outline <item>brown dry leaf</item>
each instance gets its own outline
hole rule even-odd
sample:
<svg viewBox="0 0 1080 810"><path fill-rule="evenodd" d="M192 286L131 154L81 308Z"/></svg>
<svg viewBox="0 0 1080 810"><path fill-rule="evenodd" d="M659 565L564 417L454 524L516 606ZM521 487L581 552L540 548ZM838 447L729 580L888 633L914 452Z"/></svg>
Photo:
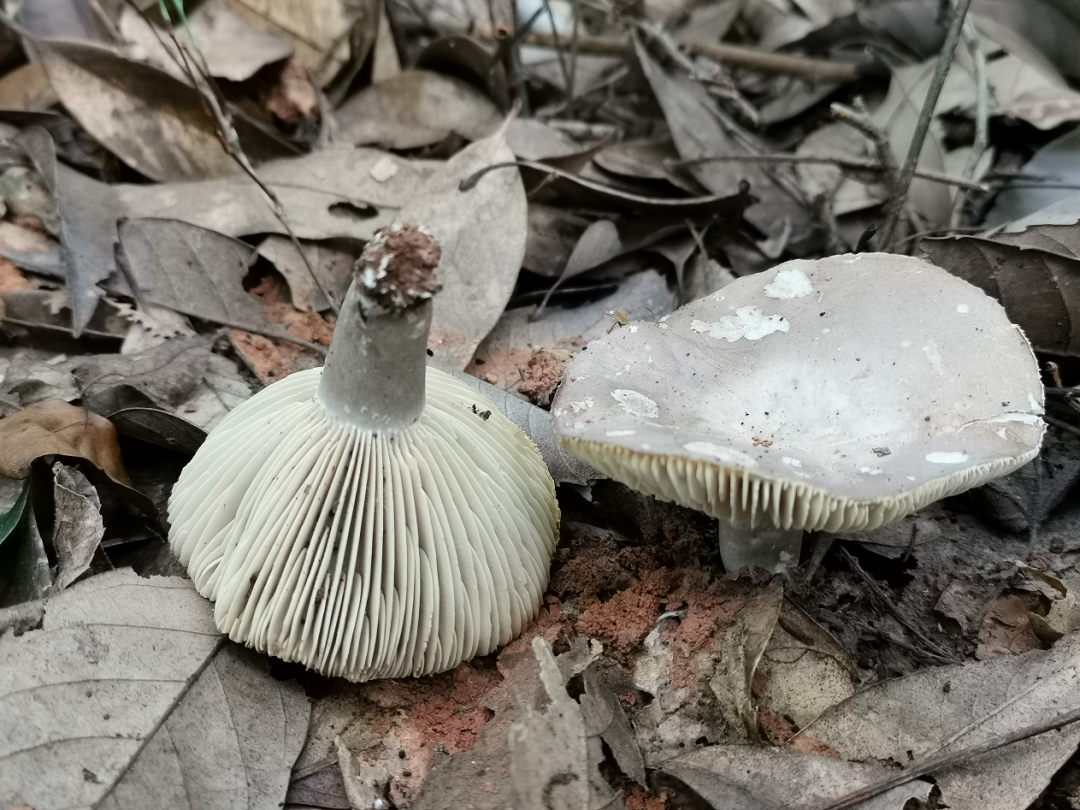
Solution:
<svg viewBox="0 0 1080 810"><path fill-rule="evenodd" d="M919 246L935 264L970 282L1001 302L1012 321L1022 328L1033 346L1042 351L1074 355L1080 354L1080 262L1073 251L1077 246L1075 237L1065 227L1045 226L1017 235L1000 234L992 238L970 237L923 239ZM1039 249L1039 244L1051 246L1056 243L1056 250Z"/></svg>
<svg viewBox="0 0 1080 810"><path fill-rule="evenodd" d="M500 125L502 116L494 103L471 85L457 78L427 71L412 70L404 72L366 88L343 104L337 112L340 140L358 145L377 144L392 149L410 149L437 143L453 133L473 142L491 135Z"/></svg>
<svg viewBox="0 0 1080 810"><path fill-rule="evenodd" d="M43 111L59 101L42 64L38 62L32 62L15 69L0 78L0 109L10 110Z"/></svg>
<svg viewBox="0 0 1080 810"><path fill-rule="evenodd" d="M367 51L354 49L350 34L356 32L362 39L366 29L375 30L377 5L371 2L351 0L328 0L314 4L308 0L225 0L226 8L254 27L289 40L294 46L296 55L312 74L318 84L326 87L349 61L363 62Z"/></svg>
<svg viewBox="0 0 1080 810"><path fill-rule="evenodd" d="M1051 87L1026 92L996 107L995 114L1009 118L1023 120L1042 130L1054 129L1066 123L1080 121L1080 94L1068 87Z"/></svg>
<svg viewBox="0 0 1080 810"><path fill-rule="evenodd" d="M125 59L109 49L83 43L38 41L36 45L52 85L65 107L89 133L124 161L148 177L161 182L224 176L238 171L237 165L225 150L198 91L155 67Z"/></svg>
<svg viewBox="0 0 1080 810"><path fill-rule="evenodd" d="M114 426L105 418L62 401L50 400L27 408L0 421L0 475L21 480L29 475L32 462L37 458L48 455L62 455L87 459L114 480L125 485L130 485L123 463Z"/></svg>
<svg viewBox="0 0 1080 810"><path fill-rule="evenodd" d="M316 121L319 117L319 100L317 92L301 63L295 57L284 64L265 104L266 109L278 119L286 123L295 125L304 120Z"/></svg>
<svg viewBox="0 0 1080 810"><path fill-rule="evenodd" d="M527 229L527 201L520 175L514 167L487 172L474 187L462 192L460 183L487 166L515 160L506 142L504 129L463 149L429 179L399 213L400 221L428 227L441 246L442 256L437 273L444 287L435 300L429 345L438 361L462 370L472 357L478 344L497 322L513 292L524 257Z"/></svg>

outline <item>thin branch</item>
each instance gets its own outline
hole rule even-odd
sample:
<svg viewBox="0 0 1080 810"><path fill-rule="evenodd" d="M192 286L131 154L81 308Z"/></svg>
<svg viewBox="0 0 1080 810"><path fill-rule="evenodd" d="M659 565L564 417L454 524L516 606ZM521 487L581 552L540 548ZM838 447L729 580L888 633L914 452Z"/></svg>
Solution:
<svg viewBox="0 0 1080 810"><path fill-rule="evenodd" d="M687 52L695 56L704 56L722 64L773 74L790 75L810 81L836 82L843 83L857 80L864 75L865 68L859 64L777 53L756 48L716 43L691 43L686 46ZM582 34L577 39L578 52L603 55L622 55L630 45L628 39L621 37L590 36ZM522 41L527 44L558 48L558 37L548 32L535 31L525 34ZM496 41L501 38L498 31L490 26L477 26L470 31L464 29L446 32L470 34L481 40Z"/></svg>
<svg viewBox="0 0 1080 810"><path fill-rule="evenodd" d="M988 128L989 122L990 88L986 58L978 32L973 21L969 19L964 21L961 33L966 47L973 61L976 90L975 124L976 128L971 151L961 176L968 180L973 178L977 167L988 147L989 141ZM967 197L965 193L957 193L950 219L951 226L959 227Z"/></svg>
<svg viewBox="0 0 1080 810"><path fill-rule="evenodd" d="M851 107L838 103L833 103L830 109L838 120L856 129L870 139L875 148L879 163L886 176L886 182L891 193L895 193L899 180L899 170L886 134L876 124L860 98L856 98Z"/></svg>
<svg viewBox="0 0 1080 810"><path fill-rule="evenodd" d="M954 752L937 754L923 759L898 772L845 795L833 801L818 805L811 810L845 810L918 778L961 763L998 749L1050 731L1058 730L1080 720L1080 707L1053 718L993 737L977 745Z"/></svg>
<svg viewBox="0 0 1080 810"><path fill-rule="evenodd" d="M953 60L963 25L971 0L956 0L947 34L928 90L905 161L902 167L890 203L879 243L885 251L892 247L894 236L900 219L906 207L908 191L944 84Z"/></svg>
<svg viewBox="0 0 1080 810"><path fill-rule="evenodd" d="M710 162L754 162L800 164L821 164L834 165L842 169L880 173L888 173L889 169L878 162L872 160L823 155L801 155L782 153L767 153L755 155L733 155L713 156L683 161L674 161L669 165L678 166L687 166ZM931 181L975 191L989 192L989 185L936 172L917 170L915 176Z"/></svg>

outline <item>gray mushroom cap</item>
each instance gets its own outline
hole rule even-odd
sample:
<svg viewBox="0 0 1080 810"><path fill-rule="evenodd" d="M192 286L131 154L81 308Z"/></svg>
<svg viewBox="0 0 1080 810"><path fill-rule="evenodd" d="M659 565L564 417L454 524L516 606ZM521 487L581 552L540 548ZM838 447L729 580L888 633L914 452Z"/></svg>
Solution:
<svg viewBox="0 0 1080 810"><path fill-rule="evenodd" d="M871 529L1018 468L1037 455L1043 433L1043 389L1030 345L998 303L967 282L916 258L887 254L860 254L789 262L734 282L712 295L686 305L661 322L625 325L594 341L571 365L551 409L560 441L573 455L635 489L742 525L832 531Z"/></svg>

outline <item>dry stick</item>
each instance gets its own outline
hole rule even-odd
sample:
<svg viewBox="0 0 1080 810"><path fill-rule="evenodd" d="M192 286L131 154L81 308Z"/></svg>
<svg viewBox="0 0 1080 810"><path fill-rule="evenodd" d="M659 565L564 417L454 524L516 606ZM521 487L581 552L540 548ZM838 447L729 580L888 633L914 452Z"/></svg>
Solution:
<svg viewBox="0 0 1080 810"><path fill-rule="evenodd" d="M986 57L976 28L971 19L964 21L961 34L974 65L974 76L976 85L975 134L970 154L961 175L965 179L972 179L980 161L988 146L988 133L990 90ZM965 193L957 193L950 219L950 227L959 227L967 197Z"/></svg>
<svg viewBox="0 0 1080 810"><path fill-rule="evenodd" d="M890 193L895 193L899 182L899 169L886 134L876 125L861 98L857 97L851 107L835 102L829 107L838 120L849 125L861 132L872 141L881 167L885 174Z"/></svg>
<svg viewBox="0 0 1080 810"><path fill-rule="evenodd" d="M923 776L966 761L1006 746L1080 721L1080 707L1051 719L1030 725L1020 729L993 737L980 744L956 752L936 754L913 764L899 772L872 783L832 801L815 806L811 810L845 810Z"/></svg>
<svg viewBox="0 0 1080 810"><path fill-rule="evenodd" d="M947 34L929 87L905 161L901 169L882 230L879 244L886 251L891 249L897 226L906 206L908 191L946 78L952 63L963 25L971 0L956 0Z"/></svg>
<svg viewBox="0 0 1080 810"><path fill-rule="evenodd" d="M675 161L670 165L687 166L710 162L751 162L834 165L842 169L880 173L889 173L889 168L876 161L825 155L802 155L782 153L767 153L751 155L733 155L713 156L683 161ZM990 190L987 185L979 182L930 171L917 170L914 176L930 181L959 187L968 190L985 192Z"/></svg>
<svg viewBox="0 0 1080 810"><path fill-rule="evenodd" d="M858 64L776 53L755 48L715 43L691 43L685 47L691 55L708 57L719 63L769 73L795 76L810 81L847 82L855 81L864 75L864 67ZM583 35L577 37L578 52L603 55L622 55L630 45L627 38ZM529 32L521 40L527 44L558 48L558 38L547 32ZM478 25L470 31L463 30L454 32L470 34L481 40L495 41L500 39L499 32L490 26Z"/></svg>

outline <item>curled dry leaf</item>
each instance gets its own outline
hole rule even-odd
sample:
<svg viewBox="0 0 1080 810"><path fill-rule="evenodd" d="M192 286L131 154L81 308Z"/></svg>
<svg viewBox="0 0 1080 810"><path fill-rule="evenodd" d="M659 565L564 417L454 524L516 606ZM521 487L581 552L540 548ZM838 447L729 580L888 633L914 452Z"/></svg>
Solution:
<svg viewBox="0 0 1080 810"><path fill-rule="evenodd" d="M125 485L130 485L119 450L115 428L107 419L64 402L52 400L32 406L0 421L0 475L10 478L20 479L29 476L31 463L37 458L48 455L72 456L88 460L114 480Z"/></svg>
<svg viewBox="0 0 1080 810"><path fill-rule="evenodd" d="M95 488L78 469L56 462L53 466L55 516L52 541L58 560L58 569L55 584L56 591L63 591L87 571L99 550L104 531L100 499Z"/></svg>
<svg viewBox="0 0 1080 810"><path fill-rule="evenodd" d="M284 800L291 767L304 741L310 709L302 690L294 683L270 678L265 657L224 643L214 625L211 605L198 596L190 582L177 577L141 578L129 569L100 574L47 600L37 625L17 638L9 633L0 636L0 654L7 665L0 672L0 725L11 732L0 747L0 803L30 805L40 810L93 806L117 810L135 807L239 806L259 810L277 810Z"/></svg>
<svg viewBox="0 0 1080 810"><path fill-rule="evenodd" d="M431 231L443 251L437 274L444 287L433 303L434 310L429 344L438 360L457 369L465 368L479 343L497 322L513 292L524 257L527 232L527 200L519 173L513 168L489 171L470 190L460 190L461 183L485 167L514 160L506 141L505 130L500 131L465 148L434 174L402 209L398 218L403 222L422 224Z"/></svg>
<svg viewBox="0 0 1080 810"><path fill-rule="evenodd" d="M453 133L473 142L488 136L498 129L502 116L493 102L471 85L457 78L428 71L406 71L368 87L345 103L337 112L341 139L357 145L376 144L395 149L410 149L437 143ZM506 160L514 160L511 152Z"/></svg>

